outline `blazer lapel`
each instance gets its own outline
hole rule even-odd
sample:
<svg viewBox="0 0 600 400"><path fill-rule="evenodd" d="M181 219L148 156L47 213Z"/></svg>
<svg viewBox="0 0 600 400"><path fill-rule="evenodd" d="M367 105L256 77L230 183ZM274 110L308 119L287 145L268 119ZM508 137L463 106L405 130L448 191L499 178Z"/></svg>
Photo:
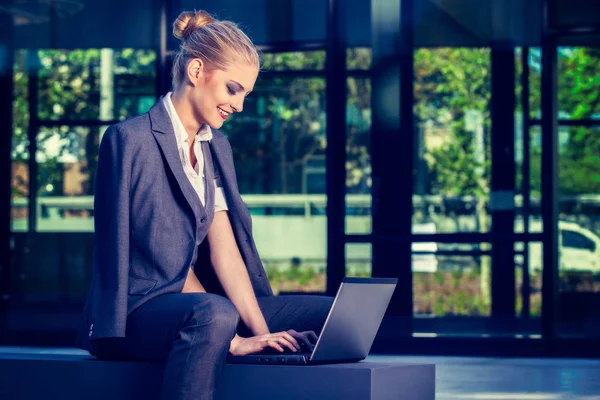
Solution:
<svg viewBox="0 0 600 400"><path fill-rule="evenodd" d="M183 194L195 215L196 219L202 207L200 200L188 178L185 174L177 148L177 144L174 132L170 118L162 102L162 96L157 103L150 109L149 113L152 132L156 140L159 145L167 163L177 182Z"/></svg>

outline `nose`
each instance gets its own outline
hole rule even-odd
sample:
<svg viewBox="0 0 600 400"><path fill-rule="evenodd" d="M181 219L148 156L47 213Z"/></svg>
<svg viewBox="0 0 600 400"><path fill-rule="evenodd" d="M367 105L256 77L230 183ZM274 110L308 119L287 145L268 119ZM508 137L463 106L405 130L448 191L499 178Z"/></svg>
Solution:
<svg viewBox="0 0 600 400"><path fill-rule="evenodd" d="M233 103L231 105L233 111L237 112L241 112L243 109L244 98L241 96L240 95L241 99L237 100Z"/></svg>

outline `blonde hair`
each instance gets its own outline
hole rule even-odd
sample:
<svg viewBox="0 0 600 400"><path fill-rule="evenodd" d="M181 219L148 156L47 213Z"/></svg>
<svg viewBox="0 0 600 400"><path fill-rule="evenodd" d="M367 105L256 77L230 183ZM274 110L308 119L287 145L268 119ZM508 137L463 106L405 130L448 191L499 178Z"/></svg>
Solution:
<svg viewBox="0 0 600 400"><path fill-rule="evenodd" d="M173 24L173 35L182 41L180 49L175 56L172 69L172 82L174 91L185 81L187 65L191 59L198 58L202 60L208 70L217 69L224 70L234 62L242 61L260 68L260 60L259 55L253 43L238 27L234 22L217 20L205 11L188 12L180 14Z"/></svg>

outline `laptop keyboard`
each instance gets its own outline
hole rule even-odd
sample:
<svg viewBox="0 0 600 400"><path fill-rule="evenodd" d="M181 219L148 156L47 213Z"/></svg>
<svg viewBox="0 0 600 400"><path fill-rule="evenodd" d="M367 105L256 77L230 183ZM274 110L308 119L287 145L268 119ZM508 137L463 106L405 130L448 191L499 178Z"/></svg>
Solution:
<svg viewBox="0 0 600 400"><path fill-rule="evenodd" d="M281 352L273 348L269 347L257 354L266 355L300 355L311 354L312 350L305 349L303 348L297 352L293 352L293 351L285 347L283 352Z"/></svg>

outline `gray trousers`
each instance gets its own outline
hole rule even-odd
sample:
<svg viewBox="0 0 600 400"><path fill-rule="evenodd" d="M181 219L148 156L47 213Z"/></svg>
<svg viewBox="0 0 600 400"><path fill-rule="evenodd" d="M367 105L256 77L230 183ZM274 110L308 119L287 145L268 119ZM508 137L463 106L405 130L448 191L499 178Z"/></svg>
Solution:
<svg viewBox="0 0 600 400"><path fill-rule="evenodd" d="M90 353L101 359L126 360L166 361L161 400L206 400L214 398L224 367L230 343L237 331L242 336L250 336L248 329L243 325L233 304L226 298L215 294L199 293L179 293L160 296L147 302L129 316L127 322L127 337L123 339L103 339L90 342ZM261 297L257 300L271 332L293 329L298 331L313 330L319 334L333 301L331 297L319 296L292 295Z"/></svg>

